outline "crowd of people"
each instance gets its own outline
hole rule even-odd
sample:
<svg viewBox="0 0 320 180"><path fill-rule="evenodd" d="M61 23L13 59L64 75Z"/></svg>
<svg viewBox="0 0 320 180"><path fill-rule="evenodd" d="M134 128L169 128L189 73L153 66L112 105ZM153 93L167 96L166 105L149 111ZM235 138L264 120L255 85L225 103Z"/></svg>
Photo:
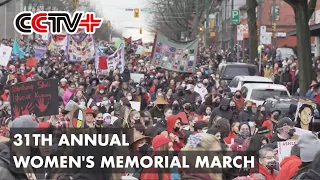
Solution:
<svg viewBox="0 0 320 180"><path fill-rule="evenodd" d="M32 49L23 59L14 53L7 67L1 67L0 76L0 81L2 89L0 117L1 121L0 168L0 179L30 179L30 172L38 179L119 179L129 176L136 179L147 180L159 179L166 180L176 180L180 179L191 180L231 179L244 180L259 180L320 179L320 142L317 136L312 133L301 135L291 151L291 156L286 158L279 162L277 142L292 140L295 133L295 122L293 112L280 116L281 111L267 106L259 106L254 113L253 108L253 102L245 101L240 90L232 94L226 82L222 80L217 72L218 66L223 60L223 56L216 49L199 47L196 72L192 74L173 72L153 66L149 57L135 54L136 44L129 44L126 48L124 72L117 68L111 68L107 71L95 69L95 64L94 60L79 62L65 62L64 51L58 50L53 52L49 51L44 55L34 67L27 66L24 60L34 56ZM86 112L85 123L83 129L95 132L101 127L134 129L134 136L129 146L125 151L132 153L138 153L142 155L149 151L157 152L162 151L182 152L189 151L222 151L226 153L229 151L238 152L242 155L255 155L259 157L256 161L258 168L256 172L237 168L232 171L210 172L203 174L189 172L185 169L171 169L163 173L148 173L150 169L135 169L134 173L129 174L125 172L121 174L103 170L99 173L83 174L79 173L67 174L51 169L15 169L10 163L9 152L25 155L37 153L43 156L47 156L67 153L58 148L35 147L27 149L9 149L8 138L14 133L9 130L13 128L40 127L43 133L54 134L56 138L67 130L70 126L70 115L73 105L77 105ZM35 117L31 115L24 115L14 119L11 115L10 96L9 86L31 80L48 79L55 78L59 79L59 114L48 117ZM270 64L266 62L263 76L274 77L275 83L281 83L296 93L297 70L293 60L284 60L285 66L278 64L277 70L269 73ZM138 83L131 78L131 73L137 73L146 75ZM131 101L140 102L139 112L132 108ZM46 44L45 40L38 40L30 41L31 47L37 44ZM12 45L14 40L4 39L0 42L6 45ZM97 40L97 44L106 45L104 41ZM20 40L25 44L21 46L26 48L27 41ZM80 151L79 148L72 151Z"/></svg>

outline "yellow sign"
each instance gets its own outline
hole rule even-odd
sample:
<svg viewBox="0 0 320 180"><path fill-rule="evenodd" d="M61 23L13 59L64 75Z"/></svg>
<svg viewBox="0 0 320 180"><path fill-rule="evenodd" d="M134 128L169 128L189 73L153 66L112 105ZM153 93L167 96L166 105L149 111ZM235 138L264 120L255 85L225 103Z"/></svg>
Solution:
<svg viewBox="0 0 320 180"><path fill-rule="evenodd" d="M210 37L215 37L216 33L215 35L215 32L210 32Z"/></svg>

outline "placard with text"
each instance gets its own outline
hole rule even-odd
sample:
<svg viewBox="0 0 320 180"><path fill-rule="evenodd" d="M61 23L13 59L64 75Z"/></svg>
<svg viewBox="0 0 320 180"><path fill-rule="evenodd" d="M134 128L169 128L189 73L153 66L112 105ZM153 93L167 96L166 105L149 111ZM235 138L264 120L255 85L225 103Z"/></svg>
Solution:
<svg viewBox="0 0 320 180"><path fill-rule="evenodd" d="M23 115L29 115L34 114L38 117L54 115L58 114L58 103L59 99L58 94L58 79L48 79L46 80L42 80L19 83L10 87L10 93L11 109L13 117L16 118Z"/></svg>

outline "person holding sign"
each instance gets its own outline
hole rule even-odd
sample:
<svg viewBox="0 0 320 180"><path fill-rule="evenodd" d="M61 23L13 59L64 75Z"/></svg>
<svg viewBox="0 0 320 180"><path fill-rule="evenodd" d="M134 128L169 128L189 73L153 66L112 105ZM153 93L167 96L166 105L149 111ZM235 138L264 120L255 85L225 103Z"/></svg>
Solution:
<svg viewBox="0 0 320 180"><path fill-rule="evenodd" d="M307 130L312 130L312 123L314 116L314 107L312 106L313 102L312 104L308 103L304 104L301 105L300 102L299 103L301 106L300 107L297 112L296 118L297 122L297 127Z"/></svg>

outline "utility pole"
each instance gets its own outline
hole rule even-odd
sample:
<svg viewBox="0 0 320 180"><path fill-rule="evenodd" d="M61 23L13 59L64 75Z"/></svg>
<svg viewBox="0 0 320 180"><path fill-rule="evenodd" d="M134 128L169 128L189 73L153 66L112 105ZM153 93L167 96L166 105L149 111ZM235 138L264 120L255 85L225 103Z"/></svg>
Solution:
<svg viewBox="0 0 320 180"><path fill-rule="evenodd" d="M196 18L195 31L196 32L195 37L197 38L199 30L199 17L198 19L199 15L199 7L198 3L199 5L199 0L196 0L196 5L195 3L196 7L195 5L196 9L196 13L195 18Z"/></svg>
<svg viewBox="0 0 320 180"><path fill-rule="evenodd" d="M262 44L261 39L261 34L260 30L261 32L262 20L262 6L263 0L260 0L259 5L259 25L258 30L259 28L259 32L258 39L259 37L258 42L259 42L258 47ZM259 55L259 72L261 73L262 55L262 51L261 53L262 50L260 50Z"/></svg>
<svg viewBox="0 0 320 180"><path fill-rule="evenodd" d="M234 53L233 54L234 39L234 35L233 28L234 24L231 22L230 23L230 45L231 57L233 57ZM232 15L232 13L234 6L234 0L231 0L231 8L230 15Z"/></svg>
<svg viewBox="0 0 320 180"><path fill-rule="evenodd" d="M273 34L272 32L273 38L271 39L273 39L272 43L273 47L276 47L277 36L276 23L276 8L275 10L276 6L276 0L273 0L273 4L272 5L273 9L271 10L273 10L272 15L272 26L274 27L273 30Z"/></svg>
<svg viewBox="0 0 320 180"><path fill-rule="evenodd" d="M205 46L208 47L209 47L209 9L210 5L209 4L209 0L206 0L206 22L205 37Z"/></svg>
<svg viewBox="0 0 320 180"><path fill-rule="evenodd" d="M225 30L224 29L226 28L224 28L226 20L227 14L227 0L223 1L225 2L224 6L225 4L224 11L225 11L224 18L222 22L222 26L221 39L221 45L222 49L224 49L225 51L224 44L224 34L225 36L224 32Z"/></svg>

